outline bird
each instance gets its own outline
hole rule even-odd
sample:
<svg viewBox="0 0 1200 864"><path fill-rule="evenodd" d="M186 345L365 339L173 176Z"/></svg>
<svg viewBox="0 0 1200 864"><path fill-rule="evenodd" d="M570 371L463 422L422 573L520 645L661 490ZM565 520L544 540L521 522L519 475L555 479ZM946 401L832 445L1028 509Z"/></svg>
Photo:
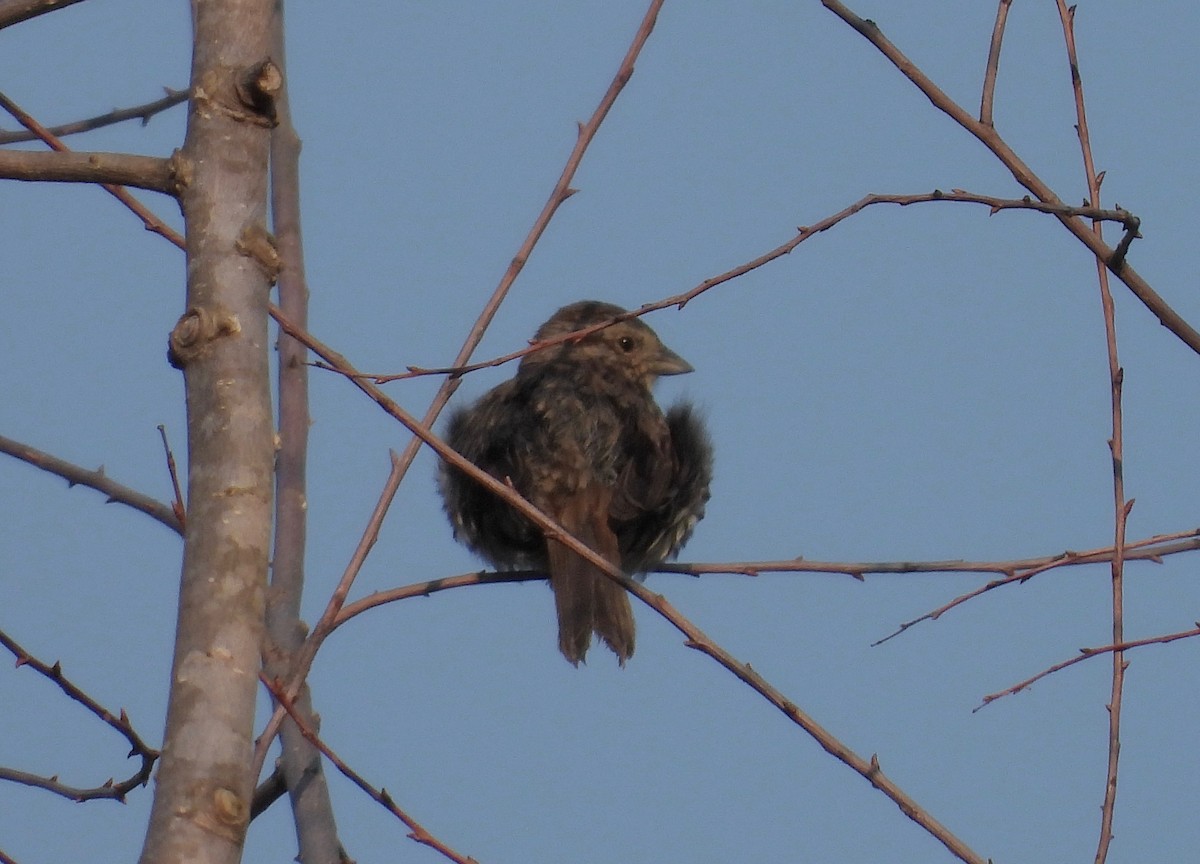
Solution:
<svg viewBox="0 0 1200 864"><path fill-rule="evenodd" d="M688 401L675 404L664 414L651 392L657 378L693 372L693 366L665 345L647 324L611 303L585 299L560 308L535 333L532 352L522 357L515 375L449 416L444 437L449 446L482 470L511 487L576 538L626 574L639 576L678 553L705 512L712 480L713 446L699 413ZM624 666L635 649L635 624L628 592L598 567L538 527L460 469L442 461L438 477L439 489L455 538L499 570L530 569L547 573L556 603L559 650L575 667L584 660L595 633ZM609 325L583 336L538 347L540 343L604 322Z"/></svg>

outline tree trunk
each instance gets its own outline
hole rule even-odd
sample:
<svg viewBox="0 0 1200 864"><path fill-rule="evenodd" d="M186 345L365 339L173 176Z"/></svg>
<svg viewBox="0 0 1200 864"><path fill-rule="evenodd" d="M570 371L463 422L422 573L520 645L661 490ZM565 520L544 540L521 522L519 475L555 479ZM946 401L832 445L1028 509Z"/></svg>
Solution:
<svg viewBox="0 0 1200 864"><path fill-rule="evenodd" d="M182 161L182 202L187 236L187 309L170 336L170 358L184 373L188 419L188 495L178 623L163 751L142 863L224 864L240 861L254 779L249 773L271 527L273 442L267 349L267 311L273 258L266 228L267 160L275 82L267 51L273 0L193 0L194 44L190 114Z"/></svg>

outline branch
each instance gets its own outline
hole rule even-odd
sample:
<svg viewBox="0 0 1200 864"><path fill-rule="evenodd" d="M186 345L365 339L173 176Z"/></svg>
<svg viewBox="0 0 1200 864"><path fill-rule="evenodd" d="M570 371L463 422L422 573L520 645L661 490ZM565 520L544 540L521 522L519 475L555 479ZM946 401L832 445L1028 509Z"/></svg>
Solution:
<svg viewBox="0 0 1200 864"><path fill-rule="evenodd" d="M917 618L903 623L896 631L872 644L879 645L899 635L914 625L927 620L936 620L944 613L984 593L1014 582L1024 582L1041 573L1059 566L1112 562L1115 554L1115 546L1111 546L1080 553L1068 551L1051 558L1031 559L1027 562L1013 562L1016 566L1009 570L999 570L1007 575L957 597L945 604ZM1123 560L1146 560L1156 563L1161 563L1163 556L1200 549L1200 528L1174 534L1160 535L1131 543L1125 543L1123 547Z"/></svg>
<svg viewBox="0 0 1200 864"><path fill-rule="evenodd" d="M1037 201L1030 198L1008 199L955 189L945 192L936 189L929 193L907 194L869 194L843 209L811 225L798 228L798 234L789 241L750 261L720 275L706 280L687 292L673 295L600 323L542 341L532 341L526 347L491 359L470 364L439 367L407 366L407 372L398 374L355 373L377 384L431 375L461 376L481 369L499 366L559 343L576 340L620 321L670 307L682 308L696 297L712 288L746 274L790 253L803 242L876 204L893 204L904 206L921 203L950 202L978 204L989 207L991 214L1005 210L1029 210L1057 216L1074 216L1121 223L1129 237L1138 236L1140 220L1129 211ZM345 374L342 370L318 361L316 367Z"/></svg>
<svg viewBox="0 0 1200 864"><path fill-rule="evenodd" d="M837 0L821 0L822 5L864 37L922 92L934 106L945 113L983 144L1007 167L1017 182L1045 203L1062 204L1061 200L1017 155L992 127L974 118L946 94L891 42L884 36L875 22L859 17ZM1058 220L1096 256L1099 262L1120 279L1159 321L1195 352L1200 353L1200 333L1171 308L1129 264L1079 219L1061 215Z"/></svg>
<svg viewBox="0 0 1200 864"><path fill-rule="evenodd" d="M73 4L81 0L0 0L0 29Z"/></svg>
<svg viewBox="0 0 1200 864"><path fill-rule="evenodd" d="M304 346L281 334L276 342L277 368L278 439L275 476L276 490L272 564L265 613L267 648L263 653L263 669L270 678L285 677L308 631L300 617L304 585L308 505L307 476L309 432L312 421L309 409L309 370ZM276 3L271 20L271 55L281 72L281 86L274 100L275 125L271 133L269 161L272 229L279 267L276 282L280 308L307 327L309 289L305 275L300 193L300 139L293 124L287 74L284 6ZM349 859L338 834L337 822L319 752L290 722L282 727L277 771L288 791L298 846L299 862L333 862ZM310 688L302 687L293 705L309 728L319 726ZM257 789L253 801L262 801Z"/></svg>
<svg viewBox="0 0 1200 864"><path fill-rule="evenodd" d="M167 225L123 187L112 184L101 184L103 188L117 199L142 220L143 225L147 230L158 234L179 248L184 249L186 244L183 237ZM4 94L0 92L0 105L11 114L26 128L53 149L61 153L72 151L40 123Z"/></svg>
<svg viewBox="0 0 1200 864"><path fill-rule="evenodd" d="M1108 442L1111 454L1114 519L1114 552L1111 563L1111 592L1112 644L1119 647L1124 641L1123 600L1124 550L1128 516L1134 502L1125 498L1123 475L1123 371L1119 361L1115 323L1115 311L1106 268L1098 260L1097 271L1105 332L1111 396L1111 437ZM1095 864L1105 864L1112 839L1112 827L1118 778L1121 715L1124 674L1126 666L1122 650L1118 647L1112 651L1111 693L1108 708L1109 731L1108 753L1099 836ZM1095 171L1073 29L1074 7L1068 8L1064 0L1056 0L1063 32L1076 110L1076 129L1080 143L1089 203L1099 205L1102 177ZM1102 237L1102 223L1094 220L1090 232L1098 239Z"/></svg>
<svg viewBox="0 0 1200 864"><path fill-rule="evenodd" d="M274 771L256 787L251 803L250 820L254 820L264 812L276 801L288 794L287 785L284 778L282 766L277 764Z"/></svg>
<svg viewBox="0 0 1200 864"><path fill-rule="evenodd" d="M73 122L48 127L47 131L58 137L90 131L133 119L140 119L143 126L147 125L153 116L186 101L190 96L190 90L175 90L171 88L164 88L167 95L157 100L128 108L122 109L114 109L109 112ZM36 134L30 131L20 132L8 132L0 131L0 145L40 140Z"/></svg>
<svg viewBox="0 0 1200 864"><path fill-rule="evenodd" d="M980 122L988 126L993 126L993 110L994 96L1000 55L1006 21L1012 0L999 0L996 19L991 37L981 100Z"/></svg>
<svg viewBox="0 0 1200 864"><path fill-rule="evenodd" d="M905 562L826 562L802 560L729 562L713 563L687 562L660 564L653 572L696 576L726 574L755 577L763 573L801 572L849 575L861 581L866 574L953 573L995 572L1008 574L1007 578L991 582L942 609L905 624L897 632L874 644L881 644L919 621L935 618L952 606L992 588L1014 581L1025 581L1040 572L1058 567L1105 563L1111 560L1112 546L1085 552L1065 552L1058 555L1005 561L978 561L952 560ZM426 597L445 590L476 585L503 584L545 580L547 574L532 570L477 571L419 582L375 592L364 598L345 604L334 620L333 630L367 610L393 602L416 597ZM1200 528L1155 536L1127 544L1125 560L1146 560L1160 564L1164 556L1200 549Z"/></svg>
<svg viewBox="0 0 1200 864"><path fill-rule="evenodd" d="M984 696L980 705L973 709L973 713L977 712L998 699L1023 691L1039 680L1082 661L1108 653L1116 654L1132 649L1154 644L1165 644L1179 640L1200 636L1200 622L1195 628L1185 631L1121 643L1092 648L1079 648L1079 655L1056 664L1004 690Z"/></svg>
<svg viewBox="0 0 1200 864"><path fill-rule="evenodd" d="M111 778L99 787L85 788L70 787L59 782L56 776L48 778L0 767L0 779L38 787L78 802L103 798L124 802L126 794L135 787L147 785L159 753L144 742L134 729L124 709L116 716L102 706L66 677L59 663L46 664L30 654L4 632L0 630L0 644L15 656L17 667L27 666L54 683L70 698L82 706L124 737L132 747L128 756L140 756L141 764L139 770L126 780L115 783Z"/></svg>
<svg viewBox="0 0 1200 864"><path fill-rule="evenodd" d="M150 497L108 478L102 466L94 471L90 471L4 436L0 436L0 451L45 471L63 477L70 486L80 485L94 489L107 495L107 503L120 503L145 513L177 533L182 534L182 525L171 507Z"/></svg>
<svg viewBox="0 0 1200 864"><path fill-rule="evenodd" d="M174 496L171 506L172 511L180 526L180 534L186 528L186 511L183 494L179 480L175 458L169 443L165 425L159 424L157 428L160 434L164 450L164 456L169 477L171 481Z"/></svg>
<svg viewBox="0 0 1200 864"><path fill-rule="evenodd" d="M377 789L351 768L314 732L288 696L282 682L270 680L261 672L259 678L277 702L292 719L303 736L315 747L348 779L399 819L411 830L408 837L418 843L428 846L458 864L478 864L474 858L462 856L431 834L419 823L398 805L385 789Z"/></svg>
<svg viewBox="0 0 1200 864"><path fill-rule="evenodd" d="M111 184L136 187L174 196L176 192L175 166L170 159L122 153L82 152L52 152L13 150L0 152L0 179L39 182L57 182Z"/></svg>

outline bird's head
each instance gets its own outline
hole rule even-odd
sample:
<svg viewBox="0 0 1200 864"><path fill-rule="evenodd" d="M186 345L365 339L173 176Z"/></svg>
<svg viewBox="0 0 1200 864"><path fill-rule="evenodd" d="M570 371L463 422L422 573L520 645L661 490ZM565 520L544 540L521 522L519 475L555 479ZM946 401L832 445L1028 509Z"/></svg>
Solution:
<svg viewBox="0 0 1200 864"><path fill-rule="evenodd" d="M689 363L662 343L655 332L639 318L622 320L578 340L569 340L532 353L523 358L521 367L529 367L558 358L571 358L585 363L594 362L620 371L630 378L641 381L648 389L659 376L683 374L695 371ZM533 339L536 343L608 321L627 312L619 306L597 301L580 301L561 308L539 328Z"/></svg>

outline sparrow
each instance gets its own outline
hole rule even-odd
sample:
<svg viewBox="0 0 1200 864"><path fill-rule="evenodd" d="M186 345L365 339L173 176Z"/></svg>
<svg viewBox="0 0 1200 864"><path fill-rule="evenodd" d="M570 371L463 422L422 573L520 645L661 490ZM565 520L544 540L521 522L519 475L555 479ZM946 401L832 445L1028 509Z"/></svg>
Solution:
<svg viewBox="0 0 1200 864"><path fill-rule="evenodd" d="M663 344L653 330L638 318L629 318L582 337L548 345L522 357L515 376L451 415L444 432L447 443L473 464L514 489L584 544L627 574L640 575L678 553L705 512L712 476L713 448L702 421L693 406L683 401L663 413L652 394L657 377L693 372L693 366ZM443 462L439 469L438 486L456 539L498 569L533 569L547 573L554 594L561 652L574 666L585 659L594 634L615 653L622 667L635 650L635 624L628 592L596 566L542 530L460 470ZM588 300L561 307L535 332L534 344L614 319L626 312L617 305Z"/></svg>

